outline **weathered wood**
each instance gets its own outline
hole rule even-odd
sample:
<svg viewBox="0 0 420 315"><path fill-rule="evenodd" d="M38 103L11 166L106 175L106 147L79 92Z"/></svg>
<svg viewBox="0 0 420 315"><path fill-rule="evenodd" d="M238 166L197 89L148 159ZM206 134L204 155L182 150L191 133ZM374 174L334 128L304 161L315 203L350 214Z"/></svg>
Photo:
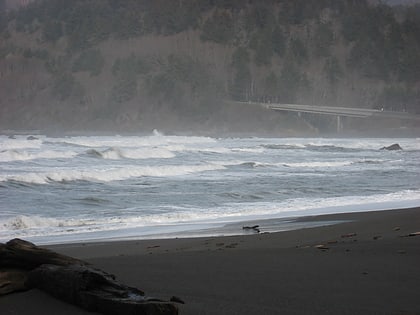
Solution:
<svg viewBox="0 0 420 315"><path fill-rule="evenodd" d="M41 289L55 297L90 311L98 312L103 314L124 315L128 314L151 315L173 315L178 314L178 309L172 302L181 302L180 298L172 298L170 302L145 296L144 292L136 288L127 286L116 281L115 276L98 269L94 268L84 261L56 253L50 250L38 247L30 242L18 239L14 239L4 244L0 244L0 295L35 288Z"/></svg>
<svg viewBox="0 0 420 315"><path fill-rule="evenodd" d="M28 272L27 270L13 269L0 269L0 296L19 291L24 291L28 289L27 282Z"/></svg>
<svg viewBox="0 0 420 315"><path fill-rule="evenodd" d="M62 266L50 265L42 265L29 273L29 286L38 288L60 299L79 306L87 310L104 314L152 314L178 314L177 308L174 304L161 300L145 296L143 291L118 283L114 276L93 268L87 266L75 265Z"/></svg>
<svg viewBox="0 0 420 315"><path fill-rule="evenodd" d="M88 263L68 256L62 255L47 249L39 247L30 242L19 239L14 239L4 244L0 244L0 268L8 267L31 270L43 264L65 265L76 264L86 265Z"/></svg>

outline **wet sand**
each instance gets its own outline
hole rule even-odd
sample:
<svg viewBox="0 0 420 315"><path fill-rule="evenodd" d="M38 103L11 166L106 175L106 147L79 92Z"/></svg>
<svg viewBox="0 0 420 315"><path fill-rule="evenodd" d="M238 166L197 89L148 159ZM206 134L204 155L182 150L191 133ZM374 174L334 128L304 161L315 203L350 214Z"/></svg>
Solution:
<svg viewBox="0 0 420 315"><path fill-rule="evenodd" d="M93 243L49 246L55 251L88 261L95 266L113 274L123 283L140 288L150 296L169 298L174 295L185 301L186 305L179 305L180 314L192 315L209 314L382 314L408 315L420 314L420 236L407 236L420 230L420 208L409 209L331 215L301 218L301 222L344 220L339 224L282 232L222 237ZM92 314L53 298L37 290L0 297L0 315L20 314Z"/></svg>

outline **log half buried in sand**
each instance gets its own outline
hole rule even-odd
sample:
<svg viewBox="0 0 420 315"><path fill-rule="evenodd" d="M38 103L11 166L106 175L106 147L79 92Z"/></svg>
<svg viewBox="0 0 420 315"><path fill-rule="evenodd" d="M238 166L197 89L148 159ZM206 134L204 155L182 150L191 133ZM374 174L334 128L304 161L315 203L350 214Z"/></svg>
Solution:
<svg viewBox="0 0 420 315"><path fill-rule="evenodd" d="M0 269L0 296L15 292L24 291L29 289L27 285L28 271L24 270L17 269L13 269L7 268L9 269Z"/></svg>
<svg viewBox="0 0 420 315"><path fill-rule="evenodd" d="M178 314L176 306L165 301L145 296L143 291L116 282L113 276L102 271L93 269L87 266L73 265L64 266L48 265L42 265L29 273L29 286L38 288L60 299L83 308L89 311L112 315L139 314L157 315L158 314Z"/></svg>
<svg viewBox="0 0 420 315"><path fill-rule="evenodd" d="M27 270L31 270L38 267L43 264L64 265L70 265L74 264L87 265L87 263L83 261L67 256L59 254L53 251L39 247L30 242L19 239L14 239L4 244L0 244L0 268L5 268L9 267Z"/></svg>
<svg viewBox="0 0 420 315"><path fill-rule="evenodd" d="M173 303L145 296L141 290L127 286L116 281L114 276L101 270L95 269L85 262L38 247L29 242L18 239L15 239L4 244L0 244L0 295L35 288L41 289L57 298L78 306L87 310L107 314L124 315L128 314L161 315L173 315L178 314L178 309ZM178 302L179 298L171 301Z"/></svg>

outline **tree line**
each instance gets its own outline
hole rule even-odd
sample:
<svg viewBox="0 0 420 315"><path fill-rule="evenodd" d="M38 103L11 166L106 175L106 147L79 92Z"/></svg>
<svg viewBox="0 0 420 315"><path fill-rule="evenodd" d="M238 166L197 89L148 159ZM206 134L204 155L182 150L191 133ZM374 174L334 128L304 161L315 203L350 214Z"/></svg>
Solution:
<svg viewBox="0 0 420 315"><path fill-rule="evenodd" d="M310 101L322 94L325 100L336 101L336 95L347 79L353 75L383 87L366 106L379 106L393 102L411 110L418 110L420 95L418 84L420 76L420 6L394 9L385 5L372 5L366 0L337 1L333 0L262 0L125 0L121 1L103 0L38 0L19 10L6 14L0 10L0 30L3 38L9 39L11 26L15 31L30 34L40 33L46 43L55 43L66 38L66 56L38 48L25 49L22 53L26 58L37 58L44 61L46 68L56 79L51 89L53 95L62 100L85 97L84 87L73 77L76 72L87 72L93 78L100 75L109 61L113 79L109 104L121 104L135 99L140 90L156 101L171 104L181 112L202 113L214 108L215 97L243 100L260 95L273 95L280 102ZM152 35L164 37L179 34L186 31L198 32L201 41L229 48L232 52L225 77L220 77L214 73L206 60L170 53L163 57L131 55L115 60L107 60L97 45L108 40L124 40ZM314 82L314 75L307 69L317 67L317 77L326 84L321 92Z"/></svg>

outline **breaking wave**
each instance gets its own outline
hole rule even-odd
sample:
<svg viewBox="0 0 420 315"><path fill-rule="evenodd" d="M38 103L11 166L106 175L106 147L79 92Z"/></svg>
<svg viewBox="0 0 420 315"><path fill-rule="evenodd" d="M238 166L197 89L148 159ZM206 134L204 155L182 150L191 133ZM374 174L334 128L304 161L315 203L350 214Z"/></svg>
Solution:
<svg viewBox="0 0 420 315"><path fill-rule="evenodd" d="M224 167L220 165L210 164L203 164L203 165L157 166L152 167L148 166L95 170L65 170L54 172L27 173L23 175L4 175L0 176L0 181L7 181L24 182L34 184L45 184L53 182L87 181L98 182L107 182L125 180L138 177L167 177L187 175L208 171L224 169Z"/></svg>
<svg viewBox="0 0 420 315"><path fill-rule="evenodd" d="M358 160L354 160L332 161L328 161L306 162L285 163L281 164L286 167L309 168L326 168L343 167L360 164L372 164L372 165L385 163L386 162L393 162L381 159L359 159Z"/></svg>
<svg viewBox="0 0 420 315"><path fill-rule="evenodd" d="M187 145L217 143L216 139L208 137L175 136L166 136L158 134L150 136L101 136L99 137L83 136L67 138L49 139L49 143L63 144L91 148L109 148L118 147L122 148L145 147L143 146L151 147L180 144Z"/></svg>
<svg viewBox="0 0 420 315"><path fill-rule="evenodd" d="M171 158L176 157L174 153L164 148L149 148L131 149L110 148L103 150L90 149L83 153L91 157L106 159L112 159L114 160L123 158L134 159L140 159L163 158Z"/></svg>
<svg viewBox="0 0 420 315"><path fill-rule="evenodd" d="M167 226L167 227L185 223L190 225L192 229L194 224L208 224L220 222L234 222L259 219L293 217L305 215L317 215L321 214L381 210L416 206L420 200L420 190L405 190L393 193L364 196L351 196L324 198L295 198L273 203L261 202L233 203L211 208L205 210L189 207L174 206L171 212L148 213L141 215L98 217L53 218L34 215L18 215L4 219L0 219L0 240L9 239L12 234L16 237L28 236L30 237L52 235L66 235L81 233L93 233L91 238L103 237L103 232L121 230L119 237L124 237L124 229L129 229L145 227ZM141 238L141 233L135 235ZM100 233L96 237L94 233Z"/></svg>
<svg viewBox="0 0 420 315"><path fill-rule="evenodd" d="M42 144L42 140L38 139L34 140L28 140L25 138L10 139L3 136L0 136L0 147L4 150L10 150L29 149L33 149L40 148Z"/></svg>
<svg viewBox="0 0 420 315"><path fill-rule="evenodd" d="M0 162L24 161L36 159L53 159L72 158L78 154L72 151L55 151L49 150L38 152L31 153L24 150L18 150L14 149L12 150L6 150L0 152Z"/></svg>

